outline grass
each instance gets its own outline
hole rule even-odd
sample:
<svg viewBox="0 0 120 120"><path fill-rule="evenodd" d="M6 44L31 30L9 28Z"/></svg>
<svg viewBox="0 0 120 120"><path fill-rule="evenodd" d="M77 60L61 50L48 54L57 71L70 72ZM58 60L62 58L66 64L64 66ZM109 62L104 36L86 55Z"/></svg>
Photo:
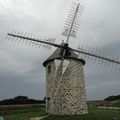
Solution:
<svg viewBox="0 0 120 120"><path fill-rule="evenodd" d="M5 120L30 120L31 117L37 117L44 116L45 114L45 106L43 105L31 105L33 106L28 106L18 107L14 106L5 108L2 108L2 111L0 107L0 116L4 116ZM113 110L103 109L99 109L96 107L90 107L89 109L89 113L88 115L84 115L70 116L64 116L50 115L46 118L42 119L45 120L113 120L111 119L115 117L118 119L116 120L120 120L120 110Z"/></svg>
<svg viewBox="0 0 120 120"><path fill-rule="evenodd" d="M112 118L117 118L117 120L120 120L120 110L108 110L104 109L90 108L89 110L89 114L88 115L84 115L70 116L64 116L50 115L46 118L43 120L112 120Z"/></svg>
<svg viewBox="0 0 120 120"><path fill-rule="evenodd" d="M120 100L116 100L112 101L108 101L103 104L103 106L107 106L116 107L120 107Z"/></svg>
<svg viewBox="0 0 120 120"><path fill-rule="evenodd" d="M5 120L30 120L31 117L41 116L45 115L45 109L44 111L45 107L42 105L34 105L30 106L26 106L18 107L14 106L5 108L2 109L0 113L0 116L4 116Z"/></svg>

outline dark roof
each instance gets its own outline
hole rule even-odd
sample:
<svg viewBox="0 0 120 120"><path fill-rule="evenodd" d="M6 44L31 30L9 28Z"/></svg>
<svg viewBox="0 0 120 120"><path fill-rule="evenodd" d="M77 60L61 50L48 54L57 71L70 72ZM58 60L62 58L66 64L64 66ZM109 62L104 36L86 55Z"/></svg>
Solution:
<svg viewBox="0 0 120 120"><path fill-rule="evenodd" d="M60 53L61 53L62 49L61 48L57 48L53 54L46 60L43 62L43 65L46 66L46 64L56 59L61 59L62 57ZM84 66L85 62L83 59L79 59L77 53L76 55L73 51L69 50L70 51L66 51L66 53L64 57L64 58L68 58L80 61L80 63L81 61Z"/></svg>

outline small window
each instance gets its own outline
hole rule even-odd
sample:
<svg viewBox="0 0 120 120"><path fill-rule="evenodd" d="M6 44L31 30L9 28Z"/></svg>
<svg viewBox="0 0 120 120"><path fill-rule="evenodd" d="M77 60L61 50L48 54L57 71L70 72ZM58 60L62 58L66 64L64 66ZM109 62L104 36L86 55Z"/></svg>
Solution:
<svg viewBox="0 0 120 120"><path fill-rule="evenodd" d="M50 97L47 97L47 100L50 101Z"/></svg>
<svg viewBox="0 0 120 120"><path fill-rule="evenodd" d="M48 66L48 73L51 73L51 66Z"/></svg>

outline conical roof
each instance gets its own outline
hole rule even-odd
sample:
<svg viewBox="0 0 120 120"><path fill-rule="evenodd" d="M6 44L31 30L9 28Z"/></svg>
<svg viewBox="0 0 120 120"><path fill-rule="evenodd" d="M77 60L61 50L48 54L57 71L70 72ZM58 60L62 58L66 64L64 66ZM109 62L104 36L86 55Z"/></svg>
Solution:
<svg viewBox="0 0 120 120"><path fill-rule="evenodd" d="M57 48L53 54L48 57L48 59L43 62L43 65L46 66L46 64L56 59L61 59L62 58L62 54L61 53L63 49L61 48ZM86 62L82 59L78 58L78 55L72 51L68 48L68 50L67 50L65 55L64 58L67 58L77 60L81 62L82 62L83 66L85 63Z"/></svg>

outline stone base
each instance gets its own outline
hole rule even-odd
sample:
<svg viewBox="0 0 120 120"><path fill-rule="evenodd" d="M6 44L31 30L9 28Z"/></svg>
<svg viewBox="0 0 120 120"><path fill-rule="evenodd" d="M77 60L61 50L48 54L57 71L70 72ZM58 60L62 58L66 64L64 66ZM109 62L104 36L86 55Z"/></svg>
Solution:
<svg viewBox="0 0 120 120"><path fill-rule="evenodd" d="M47 64L46 69L47 72L50 65L51 67L51 72L46 74L47 81L46 82L46 96L50 99L46 99L46 109L49 114L62 115L74 115L87 114L88 112L86 96L85 83L84 78L83 65L80 61L67 59L62 63L61 61L58 66L57 68L56 61ZM68 63L67 65L65 64L64 66L64 63ZM62 67L65 66L64 68ZM58 61L59 63L59 60Z"/></svg>

